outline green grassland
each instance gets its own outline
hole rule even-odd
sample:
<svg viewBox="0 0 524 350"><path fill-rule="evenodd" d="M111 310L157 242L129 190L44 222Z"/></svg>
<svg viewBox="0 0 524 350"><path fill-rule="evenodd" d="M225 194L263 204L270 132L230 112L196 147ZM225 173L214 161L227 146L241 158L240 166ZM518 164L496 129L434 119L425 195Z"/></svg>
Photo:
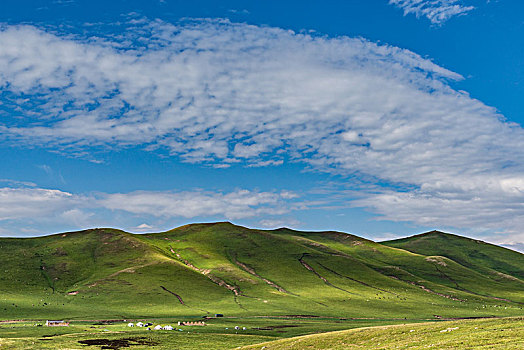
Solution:
<svg viewBox="0 0 524 350"><path fill-rule="evenodd" d="M25 321L0 323L0 349L18 350L35 349L74 349L85 348L79 342L105 339L112 342L122 340L138 340L129 342L133 349L179 349L183 350L196 349L231 349L236 347L302 335L356 328L401 323L401 320L342 320L331 318L307 318L299 319L288 317L248 317L244 318L231 317L208 319L205 327L192 326L178 326L175 319L151 319L143 320L156 324L173 326L177 329L173 331L158 331L135 327L131 328L127 327L127 322L117 321L111 322L73 321L69 327L36 327L37 322L29 322ZM140 340L147 340L150 344L139 344ZM93 346L86 349L99 349L100 347ZM235 330L235 325L245 329Z"/></svg>
<svg viewBox="0 0 524 350"><path fill-rule="evenodd" d="M524 345L524 317L479 319L471 320L422 322L406 324L398 320L394 320L378 322L373 320L343 321L332 319L304 319L299 321L291 318L237 318L208 320L208 325L204 327L179 326L168 320L152 320L156 324L173 324L177 329L173 331L157 331L144 328L129 328L122 322L104 324L81 321L74 322L70 327L36 327L35 322L0 323L0 349L19 350L61 349L118 349L129 348L138 350L143 349L165 350L230 349L241 347L245 349L378 349L396 349L400 348L421 349L497 349L521 349ZM234 330L235 325L246 326L246 330Z"/></svg>
<svg viewBox="0 0 524 350"><path fill-rule="evenodd" d="M137 235L113 229L94 229L29 239L0 238L0 320L27 320L66 319L77 325L81 320L134 319L174 320L182 318L194 320L220 313L229 318L252 322L250 328L264 328L270 318L289 319L298 326L238 335L223 344L238 346L264 341L268 337L286 337L366 326L456 318L522 316L524 304L524 255L510 250L454 235L433 232L401 240L378 243L341 232L301 232L288 229L268 230L254 230L224 222L220 223L186 225L167 232ZM224 334L202 331L202 339L216 339ZM308 329L306 325L316 320L324 320Z"/></svg>
<svg viewBox="0 0 524 350"><path fill-rule="evenodd" d="M377 243L344 233L330 232L301 232L285 229L269 231L253 230L227 223L187 225L164 233L136 235L112 229L97 229L29 239L0 239L0 257L3 263L0 278L0 319L43 319L47 318L90 319L190 316L206 316L221 313L231 316L306 315L348 318L428 318L507 316L521 315L524 301L523 255L506 249L461 238L461 244L477 249L475 257L485 255L490 258L469 258L466 248L458 245L457 256L438 251L444 243L422 244L425 250L421 253L410 246L402 249L397 242ZM442 233L424 235L425 241L441 239Z"/></svg>
<svg viewBox="0 0 524 350"><path fill-rule="evenodd" d="M437 231L430 232L406 238L391 241L381 242L385 245L410 251L418 254L429 255L441 255L453 260L462 265L475 270L483 274L487 274L502 279L512 275L524 280L524 272L522 269L524 262L524 255L504 248L477 240L468 239L468 238Z"/></svg>
<svg viewBox="0 0 524 350"><path fill-rule="evenodd" d="M507 318L505 319L490 319L413 324L363 328L319 334L290 338L243 347L241 349L289 350L320 349L420 349L524 349L524 318Z"/></svg>

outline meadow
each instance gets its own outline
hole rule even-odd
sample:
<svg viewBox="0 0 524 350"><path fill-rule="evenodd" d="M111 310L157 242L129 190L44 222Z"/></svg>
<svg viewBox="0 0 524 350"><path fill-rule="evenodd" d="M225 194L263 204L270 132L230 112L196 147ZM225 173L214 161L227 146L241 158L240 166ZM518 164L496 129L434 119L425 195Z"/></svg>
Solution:
<svg viewBox="0 0 524 350"><path fill-rule="evenodd" d="M5 349L90 348L77 341L102 339L126 341L135 348L155 345L158 349L229 348L286 338L365 327L442 321L457 318L501 318L524 316L524 255L507 249L482 242L439 232L431 232L401 240L379 243L341 232L303 232L286 229L270 230L254 230L228 223L187 225L167 232L136 235L113 229L94 229L29 239L0 239L0 257L3 262L0 277L0 330L0 343ZM157 332L124 327L129 320L149 320L163 325L180 321L206 320L209 326L185 328L182 332L162 331ZM72 326L61 328L35 327L47 319L66 319ZM246 327L246 331L234 332L234 325ZM224 318L215 318L214 314L224 314Z"/></svg>
<svg viewBox="0 0 524 350"><path fill-rule="evenodd" d="M421 349L452 349L483 348L518 349L523 347L524 318L481 319L452 321L432 321L422 320L418 323L407 324L399 320L347 320L325 319L262 318L233 318L208 320L208 325L201 327L177 326L175 320L149 320L156 324L172 324L176 329L172 331L159 331L136 327L130 328L124 321L104 322L95 322L83 321L74 322L68 327L39 327L33 322L21 322L1 323L0 328L0 349L94 349L175 349L186 350L209 349L275 349L396 349L400 348ZM234 330L237 325L241 325L240 330Z"/></svg>
<svg viewBox="0 0 524 350"><path fill-rule="evenodd" d="M411 349L522 349L524 345L524 318L506 318L504 319L489 319L453 321L383 326L364 328L304 336L269 342L245 347L241 349L290 350L315 349Z"/></svg>

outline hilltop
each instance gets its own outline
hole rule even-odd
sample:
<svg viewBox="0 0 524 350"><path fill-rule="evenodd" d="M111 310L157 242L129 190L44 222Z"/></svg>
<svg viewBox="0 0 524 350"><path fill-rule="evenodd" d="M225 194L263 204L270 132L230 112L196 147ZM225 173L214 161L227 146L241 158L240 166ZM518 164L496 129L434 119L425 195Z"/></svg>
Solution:
<svg viewBox="0 0 524 350"><path fill-rule="evenodd" d="M478 272L493 275L497 275L501 278L511 276L515 276L522 280L524 279L524 274L522 268L524 265L524 254L499 246L491 244L478 240L471 239L453 234L436 231L424 233L401 239L382 242L381 243L388 246L404 249L418 254L429 255L437 255L444 256L472 269Z"/></svg>
<svg viewBox="0 0 524 350"><path fill-rule="evenodd" d="M0 238L0 257L3 263L0 283L2 319L75 318L85 319L147 317L170 317L179 315L208 316L221 313L231 316L281 316L400 319L426 319L522 315L524 300L524 255L510 250L462 237L435 232L414 236L406 239L379 243L341 232L303 232L284 228L275 230L256 230L223 222L187 225L165 232L138 235L107 228L86 230L28 239Z"/></svg>

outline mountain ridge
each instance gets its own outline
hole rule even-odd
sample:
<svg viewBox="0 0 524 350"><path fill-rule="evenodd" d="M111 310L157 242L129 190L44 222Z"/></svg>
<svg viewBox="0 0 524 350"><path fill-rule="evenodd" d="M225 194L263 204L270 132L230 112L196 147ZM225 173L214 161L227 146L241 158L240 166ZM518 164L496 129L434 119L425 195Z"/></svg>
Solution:
<svg viewBox="0 0 524 350"><path fill-rule="evenodd" d="M377 242L342 232L330 231L307 232L283 228L272 230L251 229L228 222L190 224L162 232L142 234L134 234L112 228L99 228L55 234L41 237L0 239L0 258L4 263L4 272L0 277L0 292L5 296L0 302L1 318L33 318L50 314L62 318L136 316L211 315L215 313L227 313L231 315L289 315L312 314L325 317L423 317L468 317L521 315L524 301L524 262L514 258L510 250L481 245L470 239L458 240L470 250L479 249L482 254L466 260L462 254L449 258L437 250L411 251L421 249L420 237L405 241ZM409 248L396 246L409 243Z"/></svg>

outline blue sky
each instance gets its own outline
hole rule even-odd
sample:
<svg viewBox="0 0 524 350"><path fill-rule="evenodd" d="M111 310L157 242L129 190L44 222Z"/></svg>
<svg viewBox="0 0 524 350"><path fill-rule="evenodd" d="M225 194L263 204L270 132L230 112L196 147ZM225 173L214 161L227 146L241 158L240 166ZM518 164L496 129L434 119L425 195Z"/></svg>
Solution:
<svg viewBox="0 0 524 350"><path fill-rule="evenodd" d="M239 1L15 1L5 0L0 3L0 235L7 236L31 236L90 227L112 226L135 232L158 231L193 222L227 220L252 227L271 228L283 226L314 230L334 229L380 240L437 228L516 247L524 242L524 203L523 60L524 54L523 3L499 0Z"/></svg>

